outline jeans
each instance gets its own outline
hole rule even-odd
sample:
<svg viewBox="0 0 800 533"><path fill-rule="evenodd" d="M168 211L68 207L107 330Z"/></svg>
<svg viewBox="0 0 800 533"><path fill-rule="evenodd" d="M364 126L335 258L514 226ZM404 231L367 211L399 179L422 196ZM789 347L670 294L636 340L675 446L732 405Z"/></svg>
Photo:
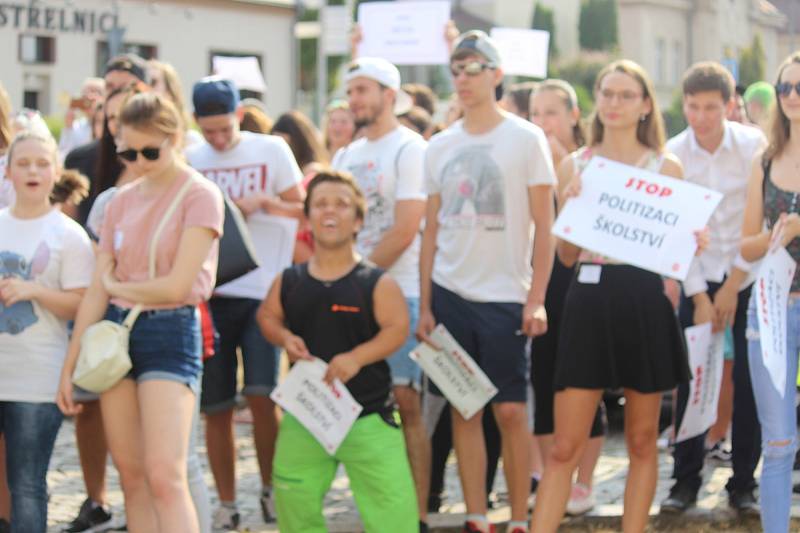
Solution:
<svg viewBox="0 0 800 533"><path fill-rule="evenodd" d="M752 298L748 310L748 338L750 369L758 414L762 429L763 463L760 483L762 527L766 533L784 533L789 530L792 489L792 471L797 442L797 419L795 407L796 379L798 368L798 352L800 348L800 297L791 295L788 303L787 338L787 377L783 399L774 387L768 372L763 363L755 298Z"/></svg>
<svg viewBox="0 0 800 533"><path fill-rule="evenodd" d="M47 503L48 499L46 477L56 437L62 421L62 415L55 403L4 402L0 403L0 433L4 435L6 443L6 464L8 483L11 496L11 529L13 533L45 533L47 525Z"/></svg>
<svg viewBox="0 0 800 533"><path fill-rule="evenodd" d="M736 313L733 325L734 363L733 372L734 392L732 426L732 457L733 475L726 484L728 493L752 491L755 487L754 472L761 454L759 426L750 374L748 359L748 345L745 335L747 320L747 307L751 291L749 287L739 292ZM706 433L676 444L674 454L674 477L677 484L689 486L694 492L698 491L702 482L702 470L704 462ZM694 304L691 299L682 294L679 311L681 325L685 328L693 325ZM676 420L676 429L680 427L688 398L689 383L678 385ZM712 298L722 284L716 283L709 283L708 295Z"/></svg>

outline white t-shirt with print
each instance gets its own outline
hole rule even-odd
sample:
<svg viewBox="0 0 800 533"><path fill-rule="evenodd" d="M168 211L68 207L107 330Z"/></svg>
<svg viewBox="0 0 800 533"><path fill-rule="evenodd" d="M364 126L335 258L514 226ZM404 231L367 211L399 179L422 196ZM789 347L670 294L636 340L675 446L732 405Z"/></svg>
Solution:
<svg viewBox="0 0 800 533"><path fill-rule="evenodd" d="M232 148L223 152L219 152L206 142L195 144L186 148L186 156L190 165L213 181L234 201L255 194L265 194L274 197L300 183L302 179L302 174L287 143L280 137L243 131L239 142ZM261 299L265 297L272 280L267 280L267 285L258 289L258 295L251 289L252 283L245 284L239 283L240 278L215 289L215 295ZM250 233L256 246L268 239L258 234L260 226L249 225ZM253 279L263 274L257 271L246 275Z"/></svg>
<svg viewBox="0 0 800 533"><path fill-rule="evenodd" d="M532 278L531 264L534 226L530 216L528 186L554 185L556 181L547 140L541 129L522 119L506 114L506 118L490 132L478 135L466 133L461 120L431 139L426 156L426 179L428 195L441 195L441 204L438 215L437 249L432 276L434 282L468 300L479 302L525 302Z"/></svg>
<svg viewBox="0 0 800 533"><path fill-rule="evenodd" d="M420 135L403 126L399 127L374 141L362 138L339 150L334 158L332 166L338 170L343 170L352 173L365 195L368 208L364 225L357 238L357 249L362 256L368 257L385 234L394 224L396 202L404 200L426 200L424 180L424 158L426 143ZM411 244L387 271L397 281L406 297L419 297L419 258L421 237L418 232Z"/></svg>
<svg viewBox="0 0 800 533"><path fill-rule="evenodd" d="M88 236L80 225L56 209L37 219L17 219L8 208L0 210L0 278L14 278L34 281L51 289L68 290L89 287L94 266L94 255ZM35 302L23 301L6 308L0 301L0 401L39 402L54 402L68 342L67 321L59 318Z"/></svg>

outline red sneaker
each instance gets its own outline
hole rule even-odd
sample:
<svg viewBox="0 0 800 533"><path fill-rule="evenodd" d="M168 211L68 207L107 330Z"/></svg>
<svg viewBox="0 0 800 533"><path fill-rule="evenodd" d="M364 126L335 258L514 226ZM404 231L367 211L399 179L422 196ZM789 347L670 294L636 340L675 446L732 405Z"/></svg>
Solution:
<svg viewBox="0 0 800 533"><path fill-rule="evenodd" d="M472 521L466 521L462 529L462 533L487 533L479 527ZM488 533L497 533L494 525L490 523ZM527 533L526 531L522 533Z"/></svg>

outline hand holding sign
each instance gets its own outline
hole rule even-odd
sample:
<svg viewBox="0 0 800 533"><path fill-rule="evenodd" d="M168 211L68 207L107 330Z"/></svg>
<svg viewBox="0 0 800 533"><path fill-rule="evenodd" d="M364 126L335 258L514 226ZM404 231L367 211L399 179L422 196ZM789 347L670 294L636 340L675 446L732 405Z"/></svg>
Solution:
<svg viewBox="0 0 800 533"><path fill-rule="evenodd" d="M334 356L329 364L324 378L325 382L329 384L338 379L343 383L347 383L351 379L359 372L361 366L353 353L345 353Z"/></svg>

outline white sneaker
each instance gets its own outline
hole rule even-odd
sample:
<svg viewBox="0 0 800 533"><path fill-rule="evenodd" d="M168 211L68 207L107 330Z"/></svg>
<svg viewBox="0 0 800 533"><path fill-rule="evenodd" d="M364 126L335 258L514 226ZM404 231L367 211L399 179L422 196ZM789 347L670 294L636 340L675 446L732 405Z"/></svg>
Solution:
<svg viewBox="0 0 800 533"><path fill-rule="evenodd" d="M581 483L576 483L572 485L570 497L566 507L566 513L572 516L576 516L584 514L591 510L595 504L593 497L591 488Z"/></svg>
<svg viewBox="0 0 800 533"><path fill-rule="evenodd" d="M238 531L240 520L240 514L237 508L230 508L223 506L218 507L213 516L212 528L216 532Z"/></svg>
<svg viewBox="0 0 800 533"><path fill-rule="evenodd" d="M275 504L274 492L271 490L263 491L259 501L262 512L262 516L265 523L275 522L277 516Z"/></svg>

